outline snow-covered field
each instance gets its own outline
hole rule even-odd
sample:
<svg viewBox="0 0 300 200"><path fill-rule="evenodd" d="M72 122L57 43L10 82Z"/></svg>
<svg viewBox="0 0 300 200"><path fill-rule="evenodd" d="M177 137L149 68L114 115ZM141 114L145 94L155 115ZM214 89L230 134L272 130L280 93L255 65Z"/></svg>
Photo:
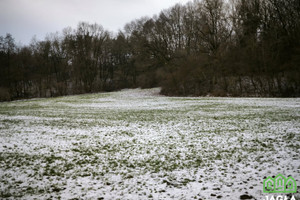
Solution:
<svg viewBox="0 0 300 200"><path fill-rule="evenodd" d="M266 196L262 192L264 178L281 174L294 177L300 186L300 98L294 98L187 98L158 96L159 88L143 90L136 89L110 93L103 93L44 99L37 99L0 103L0 198L25 199L158 199L235 199L250 197L262 199Z"/></svg>

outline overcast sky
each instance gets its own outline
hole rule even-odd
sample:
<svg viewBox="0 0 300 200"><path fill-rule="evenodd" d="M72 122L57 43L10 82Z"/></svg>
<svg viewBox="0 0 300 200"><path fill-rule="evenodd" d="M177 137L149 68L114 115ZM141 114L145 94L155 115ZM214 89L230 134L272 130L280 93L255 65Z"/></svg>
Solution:
<svg viewBox="0 0 300 200"><path fill-rule="evenodd" d="M7 33L11 33L17 43L28 44L34 35L36 35L38 39L44 39L47 33L59 32L64 28L70 26L73 28L77 27L78 22L83 21L101 24L106 29L110 31L116 32L124 26L127 22L145 16L152 16L159 13L162 10L170 7L177 3L184 4L190 0L0 0L0 35L4 36Z"/></svg>

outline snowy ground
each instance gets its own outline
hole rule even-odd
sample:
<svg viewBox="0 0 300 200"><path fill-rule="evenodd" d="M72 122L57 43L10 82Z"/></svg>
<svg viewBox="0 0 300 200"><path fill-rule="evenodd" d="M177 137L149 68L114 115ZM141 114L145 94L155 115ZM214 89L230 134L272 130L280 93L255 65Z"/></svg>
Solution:
<svg viewBox="0 0 300 200"><path fill-rule="evenodd" d="M300 177L300 99L246 98L188 98L166 97L158 95L159 89L140 90L136 89L110 93L103 93L44 99L38 99L0 103L0 198L23 199L60 199L207 199L237 199L246 194L257 199L264 199L262 183L264 178L280 173L286 176L291 175L296 179L299 193Z"/></svg>

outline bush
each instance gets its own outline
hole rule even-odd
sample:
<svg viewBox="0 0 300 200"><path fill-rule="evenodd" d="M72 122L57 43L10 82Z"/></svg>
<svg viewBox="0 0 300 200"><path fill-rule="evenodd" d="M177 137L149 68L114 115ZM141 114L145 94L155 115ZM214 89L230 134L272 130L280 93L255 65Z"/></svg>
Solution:
<svg viewBox="0 0 300 200"><path fill-rule="evenodd" d="M9 89L8 88L0 87L0 101L7 101L11 100L10 93L9 94Z"/></svg>

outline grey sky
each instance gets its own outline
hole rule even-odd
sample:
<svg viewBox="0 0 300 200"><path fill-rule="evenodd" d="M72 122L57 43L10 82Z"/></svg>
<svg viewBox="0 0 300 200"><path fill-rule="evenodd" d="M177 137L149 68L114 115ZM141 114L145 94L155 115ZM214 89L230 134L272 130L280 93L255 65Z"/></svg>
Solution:
<svg viewBox="0 0 300 200"><path fill-rule="evenodd" d="M120 29L122 29L124 25L134 19L144 16L151 16L158 13L162 10L170 7L177 3L184 4L190 0L0 0L0 35L4 35L7 33L11 33L15 39L16 43L21 42L27 45L35 34L38 39L43 39L46 35L48 33L59 31L68 26L75 28L79 21L83 21L101 24L106 29L110 31L116 32Z"/></svg>

